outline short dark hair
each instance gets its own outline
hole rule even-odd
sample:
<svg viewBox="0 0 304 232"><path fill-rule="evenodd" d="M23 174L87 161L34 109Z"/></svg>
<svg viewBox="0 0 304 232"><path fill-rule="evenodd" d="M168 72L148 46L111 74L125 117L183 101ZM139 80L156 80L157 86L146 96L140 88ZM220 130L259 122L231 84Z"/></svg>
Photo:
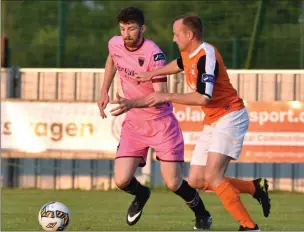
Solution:
<svg viewBox="0 0 304 232"><path fill-rule="evenodd" d="M121 9L121 10L117 18L118 22L121 23L127 23L134 22L138 24L140 26L144 25L145 23L144 15L142 11L138 8L133 6L132 6L125 8Z"/></svg>
<svg viewBox="0 0 304 232"><path fill-rule="evenodd" d="M191 13L190 13L178 17L175 21L182 19L183 24L190 30L193 32L196 39L201 40L203 39L203 24L199 16L195 14Z"/></svg>

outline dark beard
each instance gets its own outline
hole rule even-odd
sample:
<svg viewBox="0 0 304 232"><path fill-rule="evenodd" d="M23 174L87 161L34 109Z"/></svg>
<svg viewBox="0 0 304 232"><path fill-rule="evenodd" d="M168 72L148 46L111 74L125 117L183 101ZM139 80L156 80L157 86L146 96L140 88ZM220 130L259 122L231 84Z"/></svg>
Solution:
<svg viewBox="0 0 304 232"><path fill-rule="evenodd" d="M139 40L140 42L140 35L139 33L136 39L137 40L133 40L130 44L130 42L126 43L125 39L124 41L124 45L127 47L132 48L136 48L140 45Z"/></svg>

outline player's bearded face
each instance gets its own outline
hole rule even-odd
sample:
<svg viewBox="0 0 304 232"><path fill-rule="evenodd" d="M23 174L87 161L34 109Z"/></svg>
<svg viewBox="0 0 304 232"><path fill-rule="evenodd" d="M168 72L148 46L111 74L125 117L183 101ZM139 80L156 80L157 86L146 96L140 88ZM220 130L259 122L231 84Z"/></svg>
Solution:
<svg viewBox="0 0 304 232"><path fill-rule="evenodd" d="M121 22L120 26L121 34L123 38L125 46L130 47L137 47L143 37L143 31L141 27L138 24L134 23L122 24Z"/></svg>

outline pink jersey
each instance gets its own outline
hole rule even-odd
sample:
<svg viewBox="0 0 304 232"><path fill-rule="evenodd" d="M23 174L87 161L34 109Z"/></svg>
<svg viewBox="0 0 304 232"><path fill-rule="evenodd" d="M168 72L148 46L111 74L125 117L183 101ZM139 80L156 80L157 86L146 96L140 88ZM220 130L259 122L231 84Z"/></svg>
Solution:
<svg viewBox="0 0 304 232"><path fill-rule="evenodd" d="M119 73L122 88L124 95L127 99L131 99L145 97L154 91L152 82L166 82L166 77L162 76L154 77L151 81L138 83L136 81L133 77L138 73L150 71L154 69L157 69L166 65L166 59L164 54L156 44L152 40L145 39L142 45L136 50L130 51L124 46L124 42L122 36L115 36L109 41L108 45L109 53L111 56ZM141 108L134 108L128 111L126 115L126 120L140 119L145 120L155 119L170 114L173 108L171 103L165 103L157 107Z"/></svg>

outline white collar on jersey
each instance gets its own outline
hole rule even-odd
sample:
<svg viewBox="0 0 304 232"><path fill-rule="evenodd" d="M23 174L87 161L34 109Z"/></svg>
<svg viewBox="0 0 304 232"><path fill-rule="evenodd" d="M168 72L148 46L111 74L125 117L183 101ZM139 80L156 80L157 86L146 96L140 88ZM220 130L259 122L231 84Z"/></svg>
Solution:
<svg viewBox="0 0 304 232"><path fill-rule="evenodd" d="M206 45L206 42L203 42L197 49L190 54L189 53L189 58L191 58L195 56L202 48L206 47L207 43Z"/></svg>

